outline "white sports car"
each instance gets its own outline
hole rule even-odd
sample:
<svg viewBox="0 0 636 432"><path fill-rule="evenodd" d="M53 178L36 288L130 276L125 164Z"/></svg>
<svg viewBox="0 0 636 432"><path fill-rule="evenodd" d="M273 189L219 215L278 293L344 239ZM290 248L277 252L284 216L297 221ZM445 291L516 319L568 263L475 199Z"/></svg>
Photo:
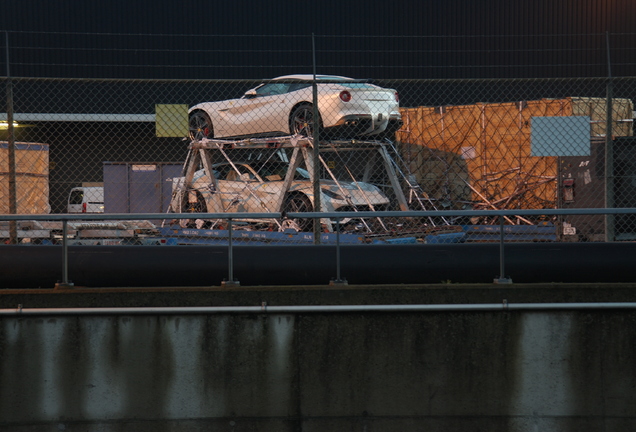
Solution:
<svg viewBox="0 0 636 432"><path fill-rule="evenodd" d="M190 185L185 185L183 177L173 178L173 197L170 210L177 213L188 212L309 212L313 211L313 186L307 171L301 168L297 168L288 189L284 190L284 179L289 168L288 163L271 161L257 165L245 162L221 163L213 165L213 178L203 169L196 171ZM377 211L386 210L389 204L388 197L375 186L369 183L352 181L338 181L320 179L322 211L328 212L341 211ZM291 227L301 231L309 231L312 224L310 219L290 220Z"/></svg>
<svg viewBox="0 0 636 432"><path fill-rule="evenodd" d="M313 133L314 122L312 75L287 75L270 80L248 91L240 99L201 103L189 108L189 123L190 135L192 139L291 135L298 134L309 136ZM394 89L387 89L341 76L317 75L318 125L327 137L337 138L370 136L391 137L402 124L399 108L399 95Z"/></svg>

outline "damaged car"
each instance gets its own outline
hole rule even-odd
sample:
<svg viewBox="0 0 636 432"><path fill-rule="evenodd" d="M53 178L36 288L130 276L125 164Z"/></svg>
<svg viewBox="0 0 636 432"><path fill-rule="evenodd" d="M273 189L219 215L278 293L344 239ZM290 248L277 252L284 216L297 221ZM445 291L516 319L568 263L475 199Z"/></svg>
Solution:
<svg viewBox="0 0 636 432"><path fill-rule="evenodd" d="M309 172L300 166L292 170L288 162L276 160L270 160L263 162L225 162L212 165L212 176L204 168L194 172L192 180L187 187L185 177L174 178L171 211L178 213L188 212L197 213L226 213L275 212L292 213L313 211L314 191ZM347 211L377 211L386 210L389 204L389 199L379 188L372 184L358 181L346 181L321 179L319 182L321 194L320 199L322 212ZM304 218L293 219L285 218L282 223L278 223L280 229L293 229L297 231L310 231L313 226L313 220ZM245 220L250 220L247 214Z"/></svg>

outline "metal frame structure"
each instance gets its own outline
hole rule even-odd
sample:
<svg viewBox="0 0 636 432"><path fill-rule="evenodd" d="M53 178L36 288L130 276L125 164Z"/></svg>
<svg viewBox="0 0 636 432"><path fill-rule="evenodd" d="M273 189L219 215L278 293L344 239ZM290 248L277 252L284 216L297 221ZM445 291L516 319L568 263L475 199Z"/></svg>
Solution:
<svg viewBox="0 0 636 432"><path fill-rule="evenodd" d="M365 152L364 171L361 181L369 183L377 156L381 160L390 190L394 194L397 205L401 211L412 211L411 205L415 204L418 210L438 210L433 201L424 194L422 189L406 171L406 164L400 159L396 149L390 141L351 140L333 140L321 142L317 149L318 157L314 158L314 138L296 135L270 138L255 138L240 140L205 139L192 141L183 169L183 182L173 192L172 203L182 203L185 194L195 191L194 182L195 172L202 169L214 183L209 187L219 192L218 179L214 177L213 161L219 159L215 154L231 165L239 180L243 181L245 193L255 198L263 208L267 207L254 192L247 180L241 178L241 174L229 152L240 149L246 150L275 152L286 149L291 149L288 168L279 194L275 198L274 210L285 214L284 203L293 181L296 168L304 162L313 185L318 183L316 161L334 182L344 197L348 196L333 170L322 155L332 153L359 151ZM220 193L211 193L206 201L207 211L224 212L229 210L222 205ZM335 219L325 217L320 219L327 232L334 232ZM353 182L357 181L349 166L344 165L344 169ZM182 205L171 205L170 212L183 213ZM361 218L366 233L373 233L373 229ZM272 220L282 232L286 226L278 220ZM390 231L378 217L378 224L384 232ZM250 217L241 219L250 222L264 222ZM437 225L433 219L428 218L431 227ZM403 184L408 190L408 199L404 192ZM369 207L372 211L376 210L367 199ZM316 208L316 198L314 194L312 204ZM442 217L443 223L448 224L447 220ZM357 211L353 205L353 211ZM392 156L391 151L396 155Z"/></svg>

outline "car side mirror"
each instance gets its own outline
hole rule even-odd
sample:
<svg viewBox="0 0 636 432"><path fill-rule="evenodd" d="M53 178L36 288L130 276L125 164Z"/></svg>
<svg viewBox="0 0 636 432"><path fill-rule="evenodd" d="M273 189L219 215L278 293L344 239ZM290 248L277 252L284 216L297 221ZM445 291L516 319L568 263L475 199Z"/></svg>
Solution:
<svg viewBox="0 0 636 432"><path fill-rule="evenodd" d="M244 95L245 98L253 98L259 95L257 93L255 90L248 90Z"/></svg>

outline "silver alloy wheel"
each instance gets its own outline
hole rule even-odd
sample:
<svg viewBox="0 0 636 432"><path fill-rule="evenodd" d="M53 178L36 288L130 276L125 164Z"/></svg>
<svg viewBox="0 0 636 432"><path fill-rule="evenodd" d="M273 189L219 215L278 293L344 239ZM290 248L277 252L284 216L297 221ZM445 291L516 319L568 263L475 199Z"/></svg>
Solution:
<svg viewBox="0 0 636 432"><path fill-rule="evenodd" d="M306 195L298 193L293 193L288 196L285 201L284 212L287 213L294 212L292 213L309 212L313 211L313 206L310 200ZM298 227L301 232L309 232L313 230L313 220L308 218L289 218L288 220L294 225Z"/></svg>
<svg viewBox="0 0 636 432"><path fill-rule="evenodd" d="M310 137L313 135L314 125L314 117L313 106L310 104L302 104L294 109L290 117L290 128L292 133ZM320 125L320 120L318 120L318 125Z"/></svg>
<svg viewBox="0 0 636 432"><path fill-rule="evenodd" d="M204 138L210 139L214 137L214 133L212 123L209 117L206 112L200 111L196 111L190 115L189 122L189 128L190 138L193 140L200 140Z"/></svg>

